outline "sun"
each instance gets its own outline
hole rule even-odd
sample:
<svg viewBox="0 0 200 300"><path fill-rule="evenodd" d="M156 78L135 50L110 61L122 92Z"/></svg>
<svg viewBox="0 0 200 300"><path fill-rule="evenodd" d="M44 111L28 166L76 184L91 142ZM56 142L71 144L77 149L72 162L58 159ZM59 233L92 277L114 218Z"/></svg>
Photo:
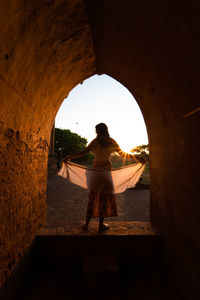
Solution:
<svg viewBox="0 0 200 300"><path fill-rule="evenodd" d="M126 153L131 154L130 150L131 150L129 146L129 148L127 147L122 147L121 150Z"/></svg>
<svg viewBox="0 0 200 300"><path fill-rule="evenodd" d="M120 140L119 143L119 145L122 151L126 153L129 153L130 154L131 149L133 149L132 143L130 146L129 142L128 144L126 139L124 140L123 140L119 138L118 140Z"/></svg>

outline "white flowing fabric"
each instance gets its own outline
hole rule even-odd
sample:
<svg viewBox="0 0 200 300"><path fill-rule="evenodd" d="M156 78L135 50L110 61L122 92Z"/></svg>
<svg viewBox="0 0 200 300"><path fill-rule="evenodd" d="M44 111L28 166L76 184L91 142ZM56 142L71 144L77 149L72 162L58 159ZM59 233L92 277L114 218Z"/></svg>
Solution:
<svg viewBox="0 0 200 300"><path fill-rule="evenodd" d="M67 162L67 165L63 164L57 175L61 176L68 179L69 181L90 191L93 190L103 192L118 193L122 193L128 188L134 188L145 168L145 164L138 163L107 171L108 170L101 170L90 168L70 162Z"/></svg>

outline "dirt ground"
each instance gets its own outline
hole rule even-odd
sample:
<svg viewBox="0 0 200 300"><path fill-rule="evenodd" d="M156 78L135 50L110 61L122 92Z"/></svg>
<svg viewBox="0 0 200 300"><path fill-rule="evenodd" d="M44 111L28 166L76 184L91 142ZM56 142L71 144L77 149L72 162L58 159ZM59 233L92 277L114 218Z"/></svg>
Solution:
<svg viewBox="0 0 200 300"><path fill-rule="evenodd" d="M84 222L85 218L87 205L88 195L88 191L80 187L68 182L67 180L59 176L52 176L48 178L47 187L47 223L64 222ZM116 195L117 201L118 217L110 218L106 220L118 222L129 221L149 221L149 189L127 189L124 193Z"/></svg>

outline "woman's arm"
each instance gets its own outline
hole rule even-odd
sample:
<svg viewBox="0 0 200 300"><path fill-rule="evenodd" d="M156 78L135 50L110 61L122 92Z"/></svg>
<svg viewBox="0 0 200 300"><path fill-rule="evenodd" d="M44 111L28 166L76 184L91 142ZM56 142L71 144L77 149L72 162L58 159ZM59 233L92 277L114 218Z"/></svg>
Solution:
<svg viewBox="0 0 200 300"><path fill-rule="evenodd" d="M125 158L132 158L138 162L138 160L136 156L130 153L129 153L122 151L119 147L116 152L121 156L123 156Z"/></svg>
<svg viewBox="0 0 200 300"><path fill-rule="evenodd" d="M69 155L63 159L63 162L67 162L67 161L72 159L77 158L84 156L88 153L90 152L90 150L86 148L86 149L78 153L74 153L76 154Z"/></svg>
<svg viewBox="0 0 200 300"><path fill-rule="evenodd" d="M146 161L146 159L133 155L135 154L125 152L123 151L122 150L116 142L114 143L116 143L115 148L115 150L119 155L124 157L125 158L131 158L135 160L136 162L145 163Z"/></svg>
<svg viewBox="0 0 200 300"><path fill-rule="evenodd" d="M147 162L148 161L144 158L140 156L135 155L137 156L134 155L134 154L123 152L120 148L120 153L118 152L120 155L126 158L133 158L135 161L143 164Z"/></svg>
<svg viewBox="0 0 200 300"><path fill-rule="evenodd" d="M91 151L92 151L92 150L94 146L95 140L93 140L87 147L87 148L82 151L81 152L70 155L68 155L65 159L64 157L63 162L67 162L67 161L72 159L77 158L84 156Z"/></svg>

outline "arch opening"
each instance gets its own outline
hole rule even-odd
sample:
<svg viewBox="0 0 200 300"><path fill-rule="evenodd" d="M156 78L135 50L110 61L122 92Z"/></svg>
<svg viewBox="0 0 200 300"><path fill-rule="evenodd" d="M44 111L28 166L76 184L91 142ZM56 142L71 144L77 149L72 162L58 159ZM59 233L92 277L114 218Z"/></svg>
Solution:
<svg viewBox="0 0 200 300"><path fill-rule="evenodd" d="M95 124L103 122L107 124L111 137L115 139L119 144L122 150L128 152L132 151L138 146L148 144L148 138L145 123L140 109L136 101L130 92L120 83L108 75L95 75L74 88L63 102L60 109L57 114L55 124L58 141L55 137L57 163L57 167L61 166L61 159L63 155L72 154L73 151L65 141L66 148L64 150L64 142L61 144L59 130L67 129L87 139L87 144L96 137L95 130ZM72 222L83 223L85 219L88 195L88 191L75 186L71 183L67 183L63 178L53 176L49 176L47 185L48 189L47 206L47 222L49 227L51 222L59 224L63 222ZM108 222L149 222L149 166L148 162L145 171L135 189L129 189L125 192L117 195L118 218L108 218ZM134 163L133 159L124 158L114 155L112 158L112 163L115 168ZM75 160L75 162L88 166L92 166L92 159L91 156ZM79 152L76 146L74 152ZM55 201L56 197L60 201ZM49 172L52 175L51 169Z"/></svg>

